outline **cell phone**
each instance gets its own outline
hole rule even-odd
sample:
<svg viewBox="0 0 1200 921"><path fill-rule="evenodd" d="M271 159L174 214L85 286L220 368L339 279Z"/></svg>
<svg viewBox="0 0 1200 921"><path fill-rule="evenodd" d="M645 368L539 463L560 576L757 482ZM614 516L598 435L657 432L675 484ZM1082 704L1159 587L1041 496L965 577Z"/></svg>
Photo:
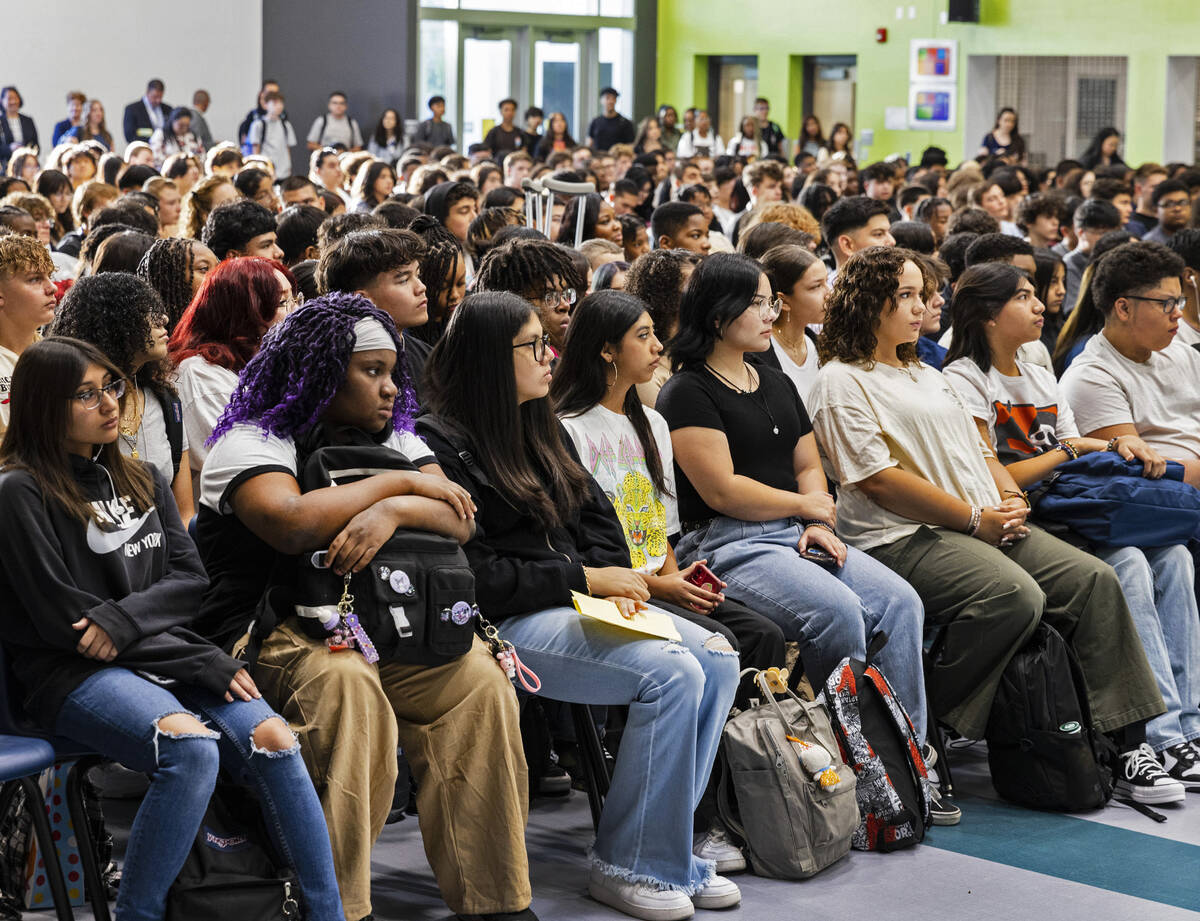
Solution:
<svg viewBox="0 0 1200 921"><path fill-rule="evenodd" d="M712 572L708 567L701 563L696 565L691 574L687 577L687 581L694 585L715 594L720 594L720 581Z"/></svg>
<svg viewBox="0 0 1200 921"><path fill-rule="evenodd" d="M800 552L802 558L810 561L829 569L836 569L839 565L835 556L821 547L811 546Z"/></svg>

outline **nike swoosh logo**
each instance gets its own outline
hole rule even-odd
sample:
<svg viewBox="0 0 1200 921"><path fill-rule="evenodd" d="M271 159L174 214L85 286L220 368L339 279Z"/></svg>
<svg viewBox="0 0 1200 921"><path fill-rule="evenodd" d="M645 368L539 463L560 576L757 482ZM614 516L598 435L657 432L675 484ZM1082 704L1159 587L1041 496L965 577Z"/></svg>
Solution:
<svg viewBox="0 0 1200 921"><path fill-rule="evenodd" d="M128 527L115 531L105 531L99 528L94 520L89 520L87 531L87 541L89 549L97 555L104 555L115 551L121 547L137 533L150 515L149 509L143 515L133 521Z"/></svg>

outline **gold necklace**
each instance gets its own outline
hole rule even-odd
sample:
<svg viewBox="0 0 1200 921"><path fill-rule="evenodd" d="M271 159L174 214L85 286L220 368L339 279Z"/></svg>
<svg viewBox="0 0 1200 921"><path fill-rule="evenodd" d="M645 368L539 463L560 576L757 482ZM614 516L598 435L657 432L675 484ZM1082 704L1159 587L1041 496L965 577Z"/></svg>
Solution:
<svg viewBox="0 0 1200 921"><path fill-rule="evenodd" d="M121 436L130 449L130 456L134 459L139 459L138 443L140 434L143 411L139 407L140 387L134 386L133 415L137 420L137 425L131 428L123 416L119 428Z"/></svg>

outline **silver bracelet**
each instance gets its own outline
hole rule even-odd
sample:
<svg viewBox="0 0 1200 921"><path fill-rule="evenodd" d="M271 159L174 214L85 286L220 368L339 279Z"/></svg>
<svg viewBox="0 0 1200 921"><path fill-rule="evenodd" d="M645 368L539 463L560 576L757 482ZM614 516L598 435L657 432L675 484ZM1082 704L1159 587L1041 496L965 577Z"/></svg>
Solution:
<svg viewBox="0 0 1200 921"><path fill-rule="evenodd" d="M966 532L968 536L975 537L981 524L983 511L982 507L972 507L970 521Z"/></svg>

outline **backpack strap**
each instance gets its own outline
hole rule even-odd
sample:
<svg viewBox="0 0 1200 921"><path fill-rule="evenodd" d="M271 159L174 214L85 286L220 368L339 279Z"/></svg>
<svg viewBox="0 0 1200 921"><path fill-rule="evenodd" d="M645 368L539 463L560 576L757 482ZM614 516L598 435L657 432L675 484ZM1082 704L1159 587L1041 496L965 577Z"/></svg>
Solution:
<svg viewBox="0 0 1200 921"><path fill-rule="evenodd" d="M151 387L153 392L160 405L170 446L174 476L178 474L182 455L183 430L181 400L177 396L163 391L156 387Z"/></svg>
<svg viewBox="0 0 1200 921"><path fill-rule="evenodd" d="M466 468L469 475L481 486L490 488L491 484L487 474L477 462L470 450L472 445L466 433L458 426L443 417L433 414L427 414L419 419L422 425L433 431L450 444Z"/></svg>

